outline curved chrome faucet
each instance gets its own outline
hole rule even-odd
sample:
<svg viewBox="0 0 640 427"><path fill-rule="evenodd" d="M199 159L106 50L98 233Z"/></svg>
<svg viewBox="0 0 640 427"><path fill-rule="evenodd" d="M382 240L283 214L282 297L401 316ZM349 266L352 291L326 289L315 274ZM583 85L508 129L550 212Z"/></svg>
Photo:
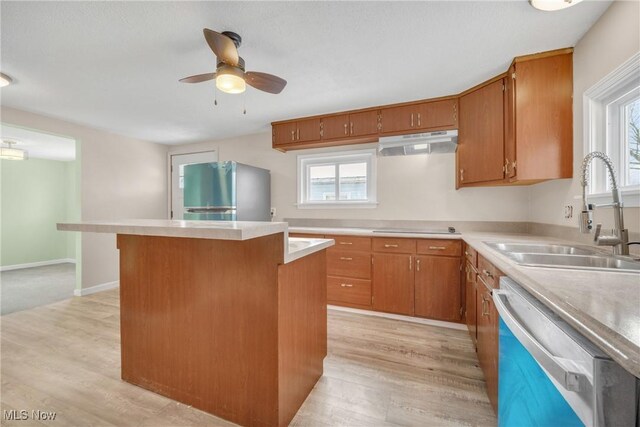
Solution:
<svg viewBox="0 0 640 427"><path fill-rule="evenodd" d="M629 255L628 240L628 230L624 229L623 206L615 175L615 170L612 161L605 153L595 151L586 155L582 163L582 175L581 179L583 208L581 214L580 229L582 233L590 233L593 227L593 210L597 207L613 207L614 213L614 221L615 227L612 231L612 235L600 236L601 224L597 224L594 239L597 245L602 246L612 246L614 254ZM590 163L595 158L602 160L607 168L611 185L612 197L612 203L601 205L587 204L586 188L588 185L588 171Z"/></svg>

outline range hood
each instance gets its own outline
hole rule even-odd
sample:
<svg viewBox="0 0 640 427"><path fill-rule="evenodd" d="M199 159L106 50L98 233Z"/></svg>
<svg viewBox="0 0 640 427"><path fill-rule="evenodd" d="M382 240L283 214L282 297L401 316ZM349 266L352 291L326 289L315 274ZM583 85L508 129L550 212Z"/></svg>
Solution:
<svg viewBox="0 0 640 427"><path fill-rule="evenodd" d="M450 130L446 131L440 131L379 138L378 154L382 156L410 155L419 154L448 153L452 153L456 151L458 134L458 130Z"/></svg>

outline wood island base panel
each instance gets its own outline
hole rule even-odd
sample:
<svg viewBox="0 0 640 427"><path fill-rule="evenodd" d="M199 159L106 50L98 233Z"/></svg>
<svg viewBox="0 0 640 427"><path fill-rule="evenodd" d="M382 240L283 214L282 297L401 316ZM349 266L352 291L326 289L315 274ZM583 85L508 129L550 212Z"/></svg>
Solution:
<svg viewBox="0 0 640 427"><path fill-rule="evenodd" d="M284 233L280 233L242 241L147 236L118 234L117 242L120 253L121 354L123 380L245 426L285 426L289 423L323 372L323 361L327 352L326 259L324 250L287 264L283 264Z"/></svg>

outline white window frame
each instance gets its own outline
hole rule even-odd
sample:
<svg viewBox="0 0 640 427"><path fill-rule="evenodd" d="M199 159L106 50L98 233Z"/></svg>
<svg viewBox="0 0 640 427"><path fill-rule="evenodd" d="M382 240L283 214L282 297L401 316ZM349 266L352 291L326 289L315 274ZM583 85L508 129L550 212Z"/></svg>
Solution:
<svg viewBox="0 0 640 427"><path fill-rule="evenodd" d="M640 82L640 51L585 92L583 97L584 155L593 151L603 151L611 158L616 170L618 184L621 192L624 205L630 207L640 207L640 185L624 186L623 176L626 166L623 148L620 144L623 131L619 125L610 127L610 123L619 123L619 108L625 97L637 87ZM596 160L591 163L588 190L589 202L598 204L611 202L611 197L609 180L606 169L600 161Z"/></svg>
<svg viewBox="0 0 640 427"><path fill-rule="evenodd" d="M302 155L297 155L297 207L300 209L317 209L348 208L375 208L377 205L377 189L376 180L377 158L376 149L366 149L362 150L344 151L318 154ZM325 165L351 164L352 163L367 163L367 200L344 200L312 201L308 200L308 172L310 166ZM337 167L336 186L336 191L338 191L339 181L339 167Z"/></svg>

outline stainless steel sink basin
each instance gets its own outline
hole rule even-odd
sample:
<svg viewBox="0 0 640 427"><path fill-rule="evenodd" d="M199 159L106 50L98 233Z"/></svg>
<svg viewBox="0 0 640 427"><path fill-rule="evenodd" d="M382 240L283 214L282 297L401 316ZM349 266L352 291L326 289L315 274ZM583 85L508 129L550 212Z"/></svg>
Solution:
<svg viewBox="0 0 640 427"><path fill-rule="evenodd" d="M613 270L623 272L640 272L640 262L605 256L589 255L573 255L551 254L517 253L512 253L507 255L520 264L532 266L570 268L605 270Z"/></svg>
<svg viewBox="0 0 640 427"><path fill-rule="evenodd" d="M598 253L596 250L584 247L580 247L565 245L541 244L509 243L488 243L486 244L503 253L519 253L542 254L560 254L583 255L594 255Z"/></svg>
<svg viewBox="0 0 640 427"><path fill-rule="evenodd" d="M629 258L604 255L596 250L586 247L565 245L519 243L504 243L484 242L489 246L504 254L520 265L549 268L559 268L634 273L640 273L640 263Z"/></svg>

